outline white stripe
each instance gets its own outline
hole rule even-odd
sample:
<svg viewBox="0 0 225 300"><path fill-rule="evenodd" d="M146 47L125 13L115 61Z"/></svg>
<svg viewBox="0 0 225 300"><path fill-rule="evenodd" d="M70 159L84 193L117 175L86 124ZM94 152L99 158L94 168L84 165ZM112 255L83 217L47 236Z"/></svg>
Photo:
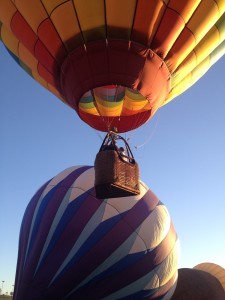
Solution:
<svg viewBox="0 0 225 300"><path fill-rule="evenodd" d="M37 203L33 216L30 228L28 240L26 250L25 258L23 267L23 269L26 263L28 252L28 250L30 246L31 235L32 235L34 224L36 220L37 214L38 212L43 199L47 194L50 191L59 183L64 179L72 172L77 169L81 167L82 166L73 166L75 167L71 167L63 171L53 178L48 184L42 193Z"/></svg>
<svg viewBox="0 0 225 300"><path fill-rule="evenodd" d="M136 232L133 232L129 238L119 247L101 264L91 273L77 286L67 295L67 297L72 294L78 289L82 286L84 285L98 275L102 273L118 262L122 259L127 256L128 252L129 253L132 246L132 245L137 237L137 236ZM143 247L145 248L146 247L142 244Z"/></svg>
<svg viewBox="0 0 225 300"><path fill-rule="evenodd" d="M79 284L76 288L72 290L68 296L74 292L79 288L84 285L98 275L105 271L118 262L123 258L130 254L138 253L149 250L151 245L157 246L165 238L169 230L171 220L167 210L164 205L160 205L155 208L156 212L155 214L152 213L149 217L150 222L143 222L136 231L133 232L124 243L119 246L111 255ZM159 231L154 228L154 223L159 219L160 219L159 226L160 230ZM154 230L158 233L159 237L155 237ZM149 244L149 238L151 239L153 236L153 242ZM177 266L174 260L174 266L177 267ZM144 226L147 230L142 230ZM157 217L162 214L161 218ZM157 240L158 244L155 244Z"/></svg>
<svg viewBox="0 0 225 300"><path fill-rule="evenodd" d="M142 223L139 229L138 233L146 243L148 249L153 249L159 245L164 239L168 233L170 229L171 223L171 219L167 209L164 205L159 205L155 207L155 208L151 213Z"/></svg>
<svg viewBox="0 0 225 300"><path fill-rule="evenodd" d="M146 236L154 236L154 226L150 227L152 222L143 222L136 231L133 232L109 257L100 265L75 288L71 293L72 293L82 286L95 277L108 269L115 264L128 255L141 252L148 250L151 243L146 243ZM160 244L162 238L166 236L170 227L170 218L167 213L163 220L166 224L164 228L164 233L160 234L160 238L157 240ZM164 206L160 205L160 206L156 208L157 211L155 215L150 214L149 219L153 219L153 225L156 220L156 215L162 213L168 212L166 211ZM144 236L143 233L142 227L146 227L145 234ZM163 222L161 220L161 230L163 230L162 225ZM132 223L130 226L132 227ZM156 247L155 243L154 244Z"/></svg>
<svg viewBox="0 0 225 300"><path fill-rule="evenodd" d="M162 299L163 300L170 300L175 291L177 284L177 277L179 276L176 276L175 281L173 285L167 293Z"/></svg>
<svg viewBox="0 0 225 300"><path fill-rule="evenodd" d="M69 168L68 168L58 174L54 177L52 179L48 184L43 194L44 197L50 190L61 182L69 175L76 170L84 166L74 166Z"/></svg>
<svg viewBox="0 0 225 300"><path fill-rule="evenodd" d="M103 300L110 300L117 299L130 296L132 298L132 294L145 290L150 290L159 288L164 285L164 284L159 276L159 272L157 271L160 269L155 268L155 269L149 272L149 273L119 290L102 299ZM163 300L169 300L174 292L176 286L177 276L174 279L173 286L170 288L168 293L164 296ZM175 272L171 270L170 276L167 277L167 283L171 277L172 278L177 270L177 265L175 265ZM175 250L175 254L176 256L176 252ZM161 268L161 263L160 266Z"/></svg>
<svg viewBox="0 0 225 300"><path fill-rule="evenodd" d="M169 254L159 265L155 267L155 272L157 272L160 282L160 286L163 285L165 285L174 275L177 271L179 258L179 243L177 240L176 242L172 248L170 253ZM151 288L150 285L149 288Z"/></svg>
<svg viewBox="0 0 225 300"><path fill-rule="evenodd" d="M149 287L150 285L152 290L159 287L159 279L157 274L153 269L152 271L135 281L121 289L108 296L103 298L102 300L108 300L119 299L125 297L130 296L132 300L132 295L137 292L139 292L145 289L145 287L148 283Z"/></svg>
<svg viewBox="0 0 225 300"><path fill-rule="evenodd" d="M94 214L86 225L78 238L67 256L59 268L55 275L52 279L49 285L49 287L63 270L70 262L83 244L88 238L96 228L99 224L99 220L101 219L103 214L104 214L105 206L104 202L103 202Z"/></svg>
<svg viewBox="0 0 225 300"><path fill-rule="evenodd" d="M70 202L74 200L78 197L85 192L86 192L92 188L93 188L94 184L94 180L95 176L94 171L95 173L94 168L89 168L91 169L88 169L81 174L80 175L74 182L71 187L75 188L74 189L73 197L71 197Z"/></svg>
<svg viewBox="0 0 225 300"><path fill-rule="evenodd" d="M43 192L38 201L35 209L34 212L32 219L32 220L30 228L28 240L26 250L25 258L23 268L24 268L26 263L28 252L28 250L30 246L31 236L33 231L34 223L35 223L37 214L43 199L44 191Z"/></svg>
<svg viewBox="0 0 225 300"><path fill-rule="evenodd" d="M56 214L55 215L47 237L43 248L37 265L35 272L36 273L42 260L43 256L44 256L47 249L54 233L64 213L68 206L69 200L71 198L72 190L74 190L70 188L67 192L62 201Z"/></svg>

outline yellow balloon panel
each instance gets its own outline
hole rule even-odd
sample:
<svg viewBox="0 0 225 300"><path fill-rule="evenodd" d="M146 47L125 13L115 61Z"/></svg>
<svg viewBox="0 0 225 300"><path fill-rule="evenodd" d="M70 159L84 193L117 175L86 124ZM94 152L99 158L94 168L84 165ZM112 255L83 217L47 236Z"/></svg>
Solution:
<svg viewBox="0 0 225 300"><path fill-rule="evenodd" d="M214 0L204 0L200 2L200 3L197 10L195 12L190 20L187 25L187 28L194 34L195 38L196 44L201 40L210 29L217 21L220 16L221 12L216 4Z"/></svg>
<svg viewBox="0 0 225 300"><path fill-rule="evenodd" d="M5 26L10 30L11 25L11 21L12 17L16 12L17 10L16 8L11 1L1 1L0 4L0 20L4 25Z"/></svg>
<svg viewBox="0 0 225 300"><path fill-rule="evenodd" d="M19 56L18 51L18 46L19 42L11 32L11 31L7 30L9 29L5 27L7 26L2 25L0 29L1 31L1 38L3 42L8 49L10 49L11 52L17 56Z"/></svg>
<svg viewBox="0 0 225 300"><path fill-rule="evenodd" d="M87 42L98 39L102 39L106 37L105 28L105 14L104 1L102 0L89 1L77 0L73 0L78 18L80 26L84 36L85 42Z"/></svg>
<svg viewBox="0 0 225 300"><path fill-rule="evenodd" d="M122 101L119 102L118 101L116 106L108 106L106 102L104 100L98 99L97 98L96 107L97 105L97 110L100 116L107 117L116 117L121 115L121 113L123 105Z"/></svg>
<svg viewBox="0 0 225 300"><path fill-rule="evenodd" d="M20 13L30 26L35 33L37 34L38 33L38 29L42 21L49 17L48 16L45 9L40 0L31 0L33 1L27 0L18 0L14 2L16 6Z"/></svg>
<svg viewBox="0 0 225 300"><path fill-rule="evenodd" d="M83 40L76 15L73 4L71 1L69 1L57 7L52 13L50 17L60 37L68 51L69 52L73 50L75 48L82 44ZM61 21L63 18L64 22Z"/></svg>
<svg viewBox="0 0 225 300"><path fill-rule="evenodd" d="M48 14L50 15L53 11L55 9L58 7L59 7L63 4L64 6L67 2L71 2L71 0L70 1L60 0L50 0L52 1L46 0L42 0L42 2Z"/></svg>
<svg viewBox="0 0 225 300"><path fill-rule="evenodd" d="M223 13L225 9L225 1L223 0L215 0L216 5L217 4L219 11L219 15L220 17Z"/></svg>
<svg viewBox="0 0 225 300"><path fill-rule="evenodd" d="M182 1L171 0L173 1L169 1L168 6L174 10L175 11L177 11L184 21L186 24L192 16L194 12L198 6L201 1L201 0Z"/></svg>
<svg viewBox="0 0 225 300"><path fill-rule="evenodd" d="M208 33L201 41L196 47L194 51L196 55L197 63L198 64L202 62L210 53L213 50L211 49L215 49L220 43L220 33L217 27L215 26L213 26L211 30Z"/></svg>
<svg viewBox="0 0 225 300"><path fill-rule="evenodd" d="M132 25L134 17L136 2L136 0L107 0L106 3L106 18L107 30L107 34L109 38L121 38L130 39L131 29L132 31Z"/></svg>
<svg viewBox="0 0 225 300"><path fill-rule="evenodd" d="M175 86L190 72L208 56L218 47L225 38L225 32L224 28L217 23L216 25L211 28L211 29L207 34L196 47L192 50L188 56L177 69L174 73L172 80L172 86Z"/></svg>

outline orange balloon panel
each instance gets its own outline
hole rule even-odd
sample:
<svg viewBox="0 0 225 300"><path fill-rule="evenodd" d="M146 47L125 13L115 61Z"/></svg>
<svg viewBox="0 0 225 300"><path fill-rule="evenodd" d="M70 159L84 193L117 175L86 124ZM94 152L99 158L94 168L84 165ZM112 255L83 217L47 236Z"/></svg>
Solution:
<svg viewBox="0 0 225 300"><path fill-rule="evenodd" d="M25 0L15 1L0 1L0 38L18 63L36 80L75 110L82 120L91 126L102 131L107 131L113 127L117 127L119 132L124 132L137 128L149 120L160 107L174 98L194 84L225 52L225 1L213 0L189 0L185 1L175 0L168 1L156 0L105 0L73 0L68 1L60 0Z"/></svg>

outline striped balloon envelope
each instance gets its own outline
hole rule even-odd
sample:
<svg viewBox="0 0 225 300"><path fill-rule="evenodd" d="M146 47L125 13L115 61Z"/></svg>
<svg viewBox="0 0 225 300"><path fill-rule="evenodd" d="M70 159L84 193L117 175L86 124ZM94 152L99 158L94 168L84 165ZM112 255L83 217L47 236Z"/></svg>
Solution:
<svg viewBox="0 0 225 300"><path fill-rule="evenodd" d="M76 166L65 170L43 185L30 201L25 212L21 227L14 297L14 300L47 299L170 299L176 286L177 278L177 268L179 253L179 241L167 209L143 182L140 183L141 187L140 195L121 198L99 199L95 198L94 181L94 168L89 166Z"/></svg>
<svg viewBox="0 0 225 300"><path fill-rule="evenodd" d="M225 53L225 1L221 0L125 0L25 0L8 0L0 1L0 38L19 65L38 82L75 110L81 119L92 127L105 132L117 126L119 132L124 132L137 128L149 120L159 108L189 88Z"/></svg>

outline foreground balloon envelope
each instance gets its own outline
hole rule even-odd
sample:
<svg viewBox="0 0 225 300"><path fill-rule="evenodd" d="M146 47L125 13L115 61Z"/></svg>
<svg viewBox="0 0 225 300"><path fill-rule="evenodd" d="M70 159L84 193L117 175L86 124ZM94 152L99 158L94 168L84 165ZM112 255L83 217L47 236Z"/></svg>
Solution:
<svg viewBox="0 0 225 300"><path fill-rule="evenodd" d="M179 269L178 272L178 280L176 289L171 299L172 300L217 300L225 300L225 280L224 282L225 276L225 269L215 264L209 263L204 263L199 265L198 265L192 269L187 268Z"/></svg>
<svg viewBox="0 0 225 300"><path fill-rule="evenodd" d="M55 0L11 1L0 1L0 38L20 65L36 80L77 111L80 118L94 128L105 131L115 126L119 132L129 131L140 126L153 116L157 109L187 89L201 77L225 52L225 32L224 28L225 20L225 1L211 0L188 0L184 1L176 0L151 0L75 0L71 1Z"/></svg>
<svg viewBox="0 0 225 300"><path fill-rule="evenodd" d="M27 208L22 222L19 249L14 300L45 299L170 299L176 285L177 277L178 243L177 236L167 209L145 185L141 182L141 194L137 196L100 200L95 198L94 183L94 168L86 166L69 168L58 175L41 187L31 200Z"/></svg>

